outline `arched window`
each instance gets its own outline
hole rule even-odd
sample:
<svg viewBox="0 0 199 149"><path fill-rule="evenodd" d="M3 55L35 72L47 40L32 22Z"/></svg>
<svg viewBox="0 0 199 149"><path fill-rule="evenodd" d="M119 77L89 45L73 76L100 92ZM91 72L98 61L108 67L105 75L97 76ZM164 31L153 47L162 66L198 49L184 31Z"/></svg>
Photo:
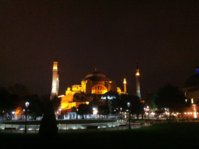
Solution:
<svg viewBox="0 0 199 149"><path fill-rule="evenodd" d="M108 91L106 87L104 85L98 84L92 87L92 94L104 94Z"/></svg>

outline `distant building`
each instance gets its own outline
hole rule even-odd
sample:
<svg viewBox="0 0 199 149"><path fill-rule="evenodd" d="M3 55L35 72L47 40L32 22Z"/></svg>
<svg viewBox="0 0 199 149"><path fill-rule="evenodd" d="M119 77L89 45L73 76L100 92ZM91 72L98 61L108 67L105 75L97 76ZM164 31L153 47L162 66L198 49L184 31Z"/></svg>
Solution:
<svg viewBox="0 0 199 149"><path fill-rule="evenodd" d="M183 89L186 97L188 99L186 100L191 100L193 104L194 103L199 104L199 68L196 68L195 70L195 74L194 74L188 78L185 82Z"/></svg>
<svg viewBox="0 0 199 149"><path fill-rule="evenodd" d="M187 79L185 83L183 89L185 94L186 100L185 98L185 102L190 102L192 106L191 106L189 110L191 110L193 114L193 118L198 118L199 101L199 68L196 68L195 70L195 74L194 74Z"/></svg>

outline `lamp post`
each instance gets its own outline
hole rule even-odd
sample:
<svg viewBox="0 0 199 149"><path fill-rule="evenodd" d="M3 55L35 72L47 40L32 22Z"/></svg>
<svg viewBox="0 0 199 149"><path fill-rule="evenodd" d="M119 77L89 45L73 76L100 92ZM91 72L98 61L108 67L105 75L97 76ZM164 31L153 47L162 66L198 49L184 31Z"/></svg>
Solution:
<svg viewBox="0 0 199 149"><path fill-rule="evenodd" d="M25 127L24 132L27 133L27 111L30 103L27 101L25 103Z"/></svg>
<svg viewBox="0 0 199 149"><path fill-rule="evenodd" d="M127 102L128 111L129 115L128 121L129 121L128 125L128 129L131 129L130 122L130 104L131 106L130 102Z"/></svg>

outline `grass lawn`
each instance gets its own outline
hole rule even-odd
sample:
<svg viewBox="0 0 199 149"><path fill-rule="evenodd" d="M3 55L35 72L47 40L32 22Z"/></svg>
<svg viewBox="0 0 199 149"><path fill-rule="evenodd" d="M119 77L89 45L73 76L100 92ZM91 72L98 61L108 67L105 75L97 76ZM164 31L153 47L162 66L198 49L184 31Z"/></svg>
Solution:
<svg viewBox="0 0 199 149"><path fill-rule="evenodd" d="M8 146L12 145L15 147L19 146L20 147L24 146L37 147L41 145L44 146L51 146L56 145L57 147L62 146L69 148L68 146L93 148L100 147L115 147L123 149L127 147L130 148L140 147L143 148L178 148L199 148L199 123L172 123L158 124L148 127L138 129L126 130L115 131L101 130L89 130L68 132L59 134L55 137L51 138L48 137L44 138L39 137L37 134L10 134L0 133L0 141L2 145Z"/></svg>

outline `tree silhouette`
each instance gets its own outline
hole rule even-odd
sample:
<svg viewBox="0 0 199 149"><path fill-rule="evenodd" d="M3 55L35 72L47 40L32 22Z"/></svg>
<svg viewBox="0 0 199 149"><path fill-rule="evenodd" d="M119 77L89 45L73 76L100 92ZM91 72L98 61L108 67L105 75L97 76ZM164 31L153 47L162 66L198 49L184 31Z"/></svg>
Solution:
<svg viewBox="0 0 199 149"><path fill-rule="evenodd" d="M159 109L164 108L169 108L171 112L172 111L182 111L185 106L186 106L185 102L185 98L183 92L177 87L171 85L167 85L159 89L157 93L155 98L155 102L157 105Z"/></svg>
<svg viewBox="0 0 199 149"><path fill-rule="evenodd" d="M56 135L58 131L57 124L56 120L53 106L52 101L51 102L48 98L48 101L47 99L44 105L44 114L40 125L39 134L42 136L54 136Z"/></svg>
<svg viewBox="0 0 199 149"><path fill-rule="evenodd" d="M91 109L89 105L85 104L80 104L78 108L78 112L77 113L82 116L83 119L85 117L82 115L87 114L91 114Z"/></svg>

